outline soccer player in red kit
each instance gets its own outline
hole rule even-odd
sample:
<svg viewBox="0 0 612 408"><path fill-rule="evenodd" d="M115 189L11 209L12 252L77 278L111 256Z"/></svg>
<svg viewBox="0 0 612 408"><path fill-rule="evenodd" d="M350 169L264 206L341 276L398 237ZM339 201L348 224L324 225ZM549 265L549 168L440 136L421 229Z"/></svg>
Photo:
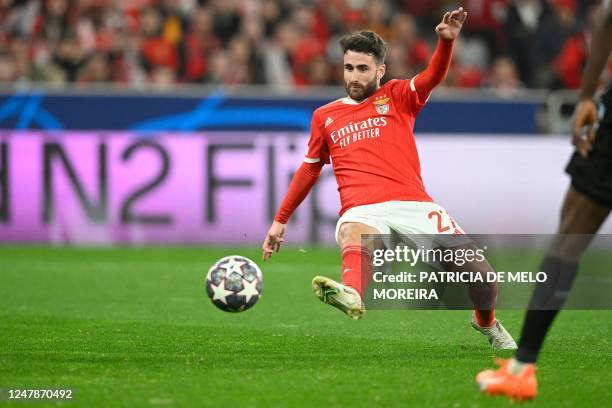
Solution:
<svg viewBox="0 0 612 408"><path fill-rule="evenodd" d="M415 118L426 102L434 87L443 81L449 68L454 42L467 16L463 8L445 13L437 28L438 44L427 68L411 79L390 81L381 87L380 82L385 73L386 44L380 36L370 31L361 31L345 35L340 41L343 50L344 84L348 96L334 101L315 110L311 124L311 136L304 162L294 175L286 195L263 244L264 261L280 249L289 217L307 195L318 178L324 164L332 163L339 190L342 206L336 229L336 238L342 253L342 284L321 276L314 277L313 286L316 295L324 302L338 308L354 319L360 318L365 311L362 298L371 276L370 249L362 245L362 235L390 234L392 230L404 235L423 234L463 234L462 230L444 209L435 203L426 191L421 178L419 158L413 133ZM515 349L516 344L510 335L495 318L494 308L497 292L496 284L469 287L470 297L476 306L471 325L485 335L494 347L500 349Z"/></svg>

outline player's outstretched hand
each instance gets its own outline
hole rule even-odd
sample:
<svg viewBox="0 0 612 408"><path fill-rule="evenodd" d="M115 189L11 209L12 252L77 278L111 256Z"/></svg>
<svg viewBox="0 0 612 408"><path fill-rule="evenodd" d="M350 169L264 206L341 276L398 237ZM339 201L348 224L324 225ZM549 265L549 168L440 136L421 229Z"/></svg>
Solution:
<svg viewBox="0 0 612 408"><path fill-rule="evenodd" d="M264 261L270 258L274 252L278 252L280 250L281 246L284 241L284 234L286 229L286 225L276 221L274 221L267 234L262 247L263 251L262 258Z"/></svg>
<svg viewBox="0 0 612 408"><path fill-rule="evenodd" d="M446 12L443 17L441 23L436 26L435 30L440 38L447 40L452 40L456 39L467 17L467 12L462 8L464 7L460 7L452 12Z"/></svg>
<svg viewBox="0 0 612 408"><path fill-rule="evenodd" d="M572 121L572 142L581 156L586 157L592 149L595 138L595 127L597 120L597 107L594 101L591 99L585 98L580 100L575 109Z"/></svg>

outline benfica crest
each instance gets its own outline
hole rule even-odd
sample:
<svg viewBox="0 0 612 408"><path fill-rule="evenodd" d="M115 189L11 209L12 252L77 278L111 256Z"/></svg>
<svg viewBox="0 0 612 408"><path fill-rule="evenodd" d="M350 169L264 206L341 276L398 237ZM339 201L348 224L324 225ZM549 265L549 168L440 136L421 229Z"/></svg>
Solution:
<svg viewBox="0 0 612 408"><path fill-rule="evenodd" d="M377 97L375 101L374 99L373 105L374 103L377 112L382 115L386 115L389 111L390 108L389 103L390 98L386 97L386 95L382 95L384 96Z"/></svg>

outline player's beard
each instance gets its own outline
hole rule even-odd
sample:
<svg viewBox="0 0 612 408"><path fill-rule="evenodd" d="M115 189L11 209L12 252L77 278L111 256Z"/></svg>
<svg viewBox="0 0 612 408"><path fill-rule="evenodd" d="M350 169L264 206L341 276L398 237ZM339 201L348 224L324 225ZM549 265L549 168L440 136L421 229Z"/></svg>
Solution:
<svg viewBox="0 0 612 408"><path fill-rule="evenodd" d="M365 86L354 82L350 83L345 81L345 89L350 98L358 102L362 101L370 96L377 90L378 86L378 82L375 76L373 80L365 84Z"/></svg>

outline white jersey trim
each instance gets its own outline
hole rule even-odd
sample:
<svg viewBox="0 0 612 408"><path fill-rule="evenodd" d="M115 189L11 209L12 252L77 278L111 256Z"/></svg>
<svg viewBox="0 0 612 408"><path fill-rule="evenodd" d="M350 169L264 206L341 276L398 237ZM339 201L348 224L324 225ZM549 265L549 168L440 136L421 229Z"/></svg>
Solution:
<svg viewBox="0 0 612 408"><path fill-rule="evenodd" d="M370 98L367 98L359 102L354 100L353 99L349 97L346 97L341 99L342 103L350 105L358 105L368 100Z"/></svg>
<svg viewBox="0 0 612 408"><path fill-rule="evenodd" d="M415 81L416 77L415 75L410 81L410 87L411 91L415 92L416 94L416 89L414 81ZM427 97L424 102L421 102L424 104L428 102L431 95L431 92ZM418 98L418 92L417 94L417 100Z"/></svg>
<svg viewBox="0 0 612 408"><path fill-rule="evenodd" d="M332 101L327 103L327 104L322 105L319 109L327 106L338 102L342 102L343 98L339 98L337 99Z"/></svg>
<svg viewBox="0 0 612 408"><path fill-rule="evenodd" d="M304 160L304 162L309 163L315 163L320 162L321 159L319 158L313 158L305 157Z"/></svg>

